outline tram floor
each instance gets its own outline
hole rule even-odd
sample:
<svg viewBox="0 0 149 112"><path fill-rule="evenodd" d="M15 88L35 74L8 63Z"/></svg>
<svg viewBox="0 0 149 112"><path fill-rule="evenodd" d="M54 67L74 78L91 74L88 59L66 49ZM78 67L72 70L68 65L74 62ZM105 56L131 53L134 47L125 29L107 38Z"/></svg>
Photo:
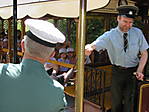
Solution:
<svg viewBox="0 0 149 112"><path fill-rule="evenodd" d="M84 106L85 106L83 110L85 111L83 112L103 112L102 109L101 111L99 106L94 106L96 105L86 100L84 100ZM67 106L65 110L65 112L75 112L75 97L70 96L66 94ZM105 112L109 112L111 111L107 111Z"/></svg>

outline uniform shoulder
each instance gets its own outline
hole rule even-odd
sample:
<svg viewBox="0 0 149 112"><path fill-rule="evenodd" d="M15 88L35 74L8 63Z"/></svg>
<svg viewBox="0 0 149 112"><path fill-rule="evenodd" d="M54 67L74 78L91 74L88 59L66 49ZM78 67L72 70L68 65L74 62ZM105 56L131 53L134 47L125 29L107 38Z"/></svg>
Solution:
<svg viewBox="0 0 149 112"><path fill-rule="evenodd" d="M110 35L112 33L116 33L117 32L117 28L114 28L110 29L110 30L105 32L105 34L109 34Z"/></svg>
<svg viewBox="0 0 149 112"><path fill-rule="evenodd" d="M131 30L135 32L140 32L141 33L142 32L141 29L140 29L136 27L132 27Z"/></svg>
<svg viewBox="0 0 149 112"><path fill-rule="evenodd" d="M20 74L21 70L19 64L15 64L9 63L10 64L6 64L0 65L0 68L1 74L6 75L7 75L12 78L17 78Z"/></svg>
<svg viewBox="0 0 149 112"><path fill-rule="evenodd" d="M111 30L107 31L103 34L103 36L108 37L112 36L110 35L113 34L113 36L116 32L117 34L117 32L116 28L112 28Z"/></svg>

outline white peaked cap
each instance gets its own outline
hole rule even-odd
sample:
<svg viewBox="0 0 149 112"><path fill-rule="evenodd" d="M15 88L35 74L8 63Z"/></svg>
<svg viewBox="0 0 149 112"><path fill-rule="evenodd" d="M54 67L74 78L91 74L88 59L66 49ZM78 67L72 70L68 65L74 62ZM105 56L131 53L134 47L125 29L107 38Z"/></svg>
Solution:
<svg viewBox="0 0 149 112"><path fill-rule="evenodd" d="M74 48L67 48L67 52L74 52Z"/></svg>
<svg viewBox="0 0 149 112"><path fill-rule="evenodd" d="M53 46L57 43L63 43L65 40L65 36L51 23L47 21L35 19L28 19L25 21L25 25L29 28L29 31L26 33L28 37L37 42L46 46L53 47L55 47Z"/></svg>
<svg viewBox="0 0 149 112"><path fill-rule="evenodd" d="M59 48L59 53L67 53L66 48L61 48L60 50Z"/></svg>

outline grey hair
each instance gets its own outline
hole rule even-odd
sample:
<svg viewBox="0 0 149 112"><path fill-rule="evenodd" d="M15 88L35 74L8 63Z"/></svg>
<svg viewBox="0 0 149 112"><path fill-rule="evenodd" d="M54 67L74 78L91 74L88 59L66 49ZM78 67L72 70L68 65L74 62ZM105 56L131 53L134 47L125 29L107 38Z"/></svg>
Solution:
<svg viewBox="0 0 149 112"><path fill-rule="evenodd" d="M49 55L53 52L54 48L51 48L40 44L36 42L31 39L26 35L24 37L24 42L25 52L29 53L31 56L37 57L45 59L49 57Z"/></svg>

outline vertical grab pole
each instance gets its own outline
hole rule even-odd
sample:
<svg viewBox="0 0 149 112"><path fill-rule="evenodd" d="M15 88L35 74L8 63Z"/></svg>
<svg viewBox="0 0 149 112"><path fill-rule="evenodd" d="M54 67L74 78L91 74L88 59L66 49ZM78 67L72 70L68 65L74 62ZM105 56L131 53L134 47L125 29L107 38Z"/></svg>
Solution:
<svg viewBox="0 0 149 112"><path fill-rule="evenodd" d="M83 112L83 105L84 89L84 58L85 50L84 52L85 45L86 29L86 12L87 0L80 0L80 8L79 21L78 42L78 50L77 48L78 52L78 59L77 68L78 70L76 78L76 92L75 107L75 112Z"/></svg>
<svg viewBox="0 0 149 112"><path fill-rule="evenodd" d="M13 63L17 63L17 0L13 0Z"/></svg>

